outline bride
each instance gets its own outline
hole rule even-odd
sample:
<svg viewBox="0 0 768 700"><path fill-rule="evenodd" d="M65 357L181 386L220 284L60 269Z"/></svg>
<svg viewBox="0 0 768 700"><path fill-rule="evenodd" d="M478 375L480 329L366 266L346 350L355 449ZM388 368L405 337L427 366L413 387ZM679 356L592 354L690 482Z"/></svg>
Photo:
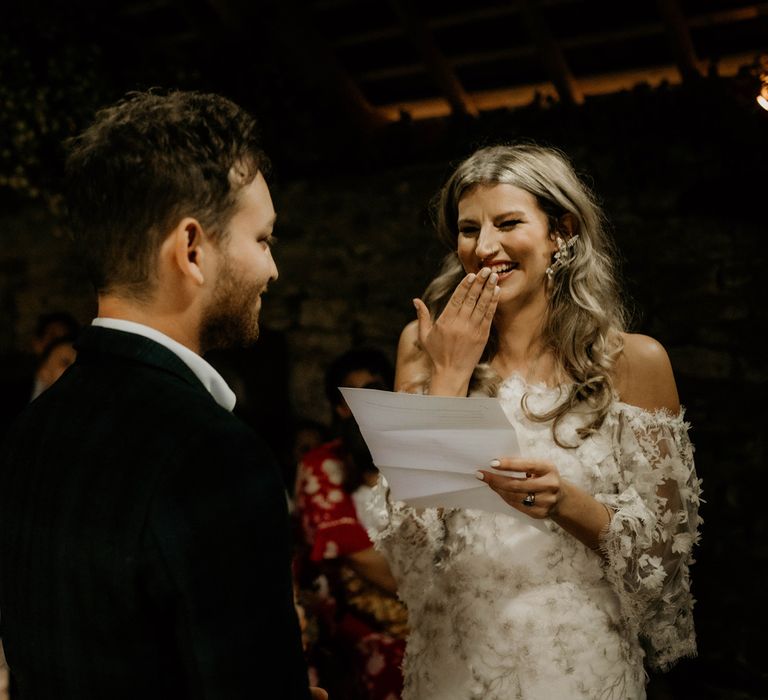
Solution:
<svg viewBox="0 0 768 700"><path fill-rule="evenodd" d="M615 254L594 198L561 152L528 143L481 148L455 168L436 201L437 230L450 249L442 270L415 304L417 317L402 332L398 348L396 390L447 396L496 395L517 431L522 457L500 456L489 464L479 464L477 475L512 508L546 524L543 530L506 515L459 509L417 511L391 499L381 478L378 502L389 514L374 537L397 577L399 593L409 611L410 634L404 666L406 700L618 699L645 698L646 667L665 670L680 658L696 654L689 576L692 550L698 539L700 485L670 362L662 345L651 337L628 333L614 266Z"/></svg>

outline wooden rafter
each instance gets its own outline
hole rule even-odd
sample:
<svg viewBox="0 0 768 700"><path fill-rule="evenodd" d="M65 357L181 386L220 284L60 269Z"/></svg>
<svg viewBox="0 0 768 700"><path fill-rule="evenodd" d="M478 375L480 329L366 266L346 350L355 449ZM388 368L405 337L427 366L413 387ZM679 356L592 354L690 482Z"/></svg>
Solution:
<svg viewBox="0 0 768 700"><path fill-rule="evenodd" d="M662 83L676 84L680 82L679 70L672 64L585 75L580 78L580 85L585 95L602 95L630 89L641 83L656 86ZM530 105L533 101L556 97L555 91L551 82L518 84L473 93L472 97L480 110L492 110ZM448 110L443 100L422 99L420 100L402 101L380 107L395 115L406 111L414 120L446 116ZM754 62L754 54L750 52L741 54L725 55L717 63L722 75L735 75L744 66Z"/></svg>
<svg viewBox="0 0 768 700"><path fill-rule="evenodd" d="M428 71L436 82L453 111L458 114L475 116L479 114L478 110L464 88L455 72L437 45L433 35L421 18L414 12L410 3L405 0L390 0L392 6L401 21L406 32L416 46L421 52Z"/></svg>
<svg viewBox="0 0 768 700"><path fill-rule="evenodd" d="M689 29L688 23L677 0L657 0L657 5L665 25L667 33L681 76L684 81L701 77L701 72Z"/></svg>
<svg viewBox="0 0 768 700"><path fill-rule="evenodd" d="M660 35L667 29L662 22L647 22L605 32L591 34L583 34L559 40L559 45L564 50L580 48L599 47L607 44ZM688 18L688 25L694 29L714 27L754 19L768 14L768 3L758 3L728 10L695 15ZM500 60L505 60L529 57L537 51L536 46L531 43L484 51L478 51L452 56L446 58L454 68L463 66L480 64ZM418 74L425 71L422 63L407 63L363 72L359 76L364 83ZM345 38L336 42L334 46L339 46L356 44L362 35L353 35L348 43ZM402 32L398 29L387 29L386 36L394 36ZM371 32L365 35L371 41L375 40L377 33ZM439 25L439 19L428 22L430 27Z"/></svg>
<svg viewBox="0 0 768 700"><path fill-rule="evenodd" d="M527 28L538 49L547 72L562 102L569 104L582 104L584 98L579 86L571 72L561 48L556 41L539 9L535 0L524 0L521 8L524 21Z"/></svg>
<svg viewBox="0 0 768 700"><path fill-rule="evenodd" d="M323 85L325 94L338 102L340 114L348 115L350 121L363 130L373 129L391 120L385 114L371 105L356 82L352 78L327 44L304 18L304 13L290 0L271 3L269 9L277 17L271 37L281 49L274 52L275 58L283 61L286 67L308 84ZM244 0L207 0L234 36L242 33L246 27L257 25L263 20L264 8Z"/></svg>
<svg viewBox="0 0 768 700"><path fill-rule="evenodd" d="M123 17L148 15L171 6L171 0L153 0L146 2L138 2L126 4L119 8L119 12Z"/></svg>
<svg viewBox="0 0 768 700"><path fill-rule="evenodd" d="M432 30L464 25L483 20L496 19L520 14L522 0L518 0L490 7L465 10L461 12L430 18L423 20L428 29ZM394 38L402 35L402 27L394 24L367 31L343 36L334 41L333 47L344 47L365 44L369 42ZM541 4L546 6L561 5L578 2L581 0L541 0ZM314 6L319 9L328 9L335 8L338 3L331 5L324 2L315 2Z"/></svg>

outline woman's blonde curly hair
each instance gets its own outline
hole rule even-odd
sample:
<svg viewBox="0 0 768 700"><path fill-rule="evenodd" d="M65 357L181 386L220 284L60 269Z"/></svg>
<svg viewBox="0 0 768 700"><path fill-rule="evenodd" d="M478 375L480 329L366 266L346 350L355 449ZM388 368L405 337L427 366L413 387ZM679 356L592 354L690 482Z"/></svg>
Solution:
<svg viewBox="0 0 768 700"><path fill-rule="evenodd" d="M570 385L567 397L549 411L537 415L528 408L526 393L522 400L523 410L530 419L540 422L553 421L553 437L559 445L566 447L558 437L557 428L567 413L578 406L590 408L592 420L577 432L583 438L598 429L606 416L614 393L612 371L623 346L621 334L627 322L627 313L619 286L614 244L606 229L605 219L594 195L576 173L568 158L560 150L529 143L482 147L458 165L433 202L433 217L439 236L452 250L445 258L440 272L422 295L434 321L438 317L465 273L457 254L458 202L467 192L477 186L511 184L532 194L549 221L550 233L567 239L569 234L561 229L562 216L570 213L578 240L573 242L568 264L559 268L548 283L548 307L542 330L542 347L552 353ZM495 396L502 380L489 364L497 352L499 339L493 326L487 345L470 381L470 392Z"/></svg>

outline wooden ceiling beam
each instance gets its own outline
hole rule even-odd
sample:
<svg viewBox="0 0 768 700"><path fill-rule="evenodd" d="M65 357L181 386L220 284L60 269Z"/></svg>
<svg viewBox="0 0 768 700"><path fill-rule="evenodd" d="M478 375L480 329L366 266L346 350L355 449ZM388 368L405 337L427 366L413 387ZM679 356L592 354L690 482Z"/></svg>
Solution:
<svg viewBox="0 0 768 700"><path fill-rule="evenodd" d="M658 35L667 30L666 25L660 21L634 25L623 29L591 34L585 34L562 40L561 45L566 49L583 47L623 41L630 39ZM724 11L693 15L687 18L688 25L692 28L706 28L719 26L757 18L764 15L768 15L768 2L749 5Z"/></svg>
<svg viewBox="0 0 768 700"><path fill-rule="evenodd" d="M271 54L276 62L280 60L297 84L302 84L309 94L321 85L324 98L337 102L337 112L347 116L352 124L363 131L374 129L390 121L389 117L371 105L360 88L316 30L304 18L304 13L290 0L268 3L256 7L247 0L207 0L234 36L242 35L245 28L258 25L264 21L264 15L267 11L276 17L270 37L276 48Z"/></svg>
<svg viewBox="0 0 768 700"><path fill-rule="evenodd" d="M563 49L578 48L656 35L664 32L666 28L662 22L649 22L607 32L581 35L559 41ZM705 28L746 21L768 15L768 3L757 3L735 8L689 16L687 20L689 26L694 29ZM427 20L426 24L431 29L454 26L480 19L491 19L519 13L518 3L510 3L505 6L484 9ZM395 38L402 36L402 26L392 25L365 32L340 37L331 43L334 48L342 48ZM535 49L532 45L488 52L489 57L512 58L519 55L532 53ZM467 65L483 61L484 52L476 52L471 54L453 57L448 59L453 66ZM419 68L403 66L403 73L382 74L380 78L419 73ZM550 0L543 5L560 4L576 0ZM379 79L378 75L370 79Z"/></svg>
<svg viewBox="0 0 768 700"><path fill-rule="evenodd" d="M331 44L334 48L343 48L367 44L395 38L399 38L403 36L403 28L398 25L390 25L384 27L341 37L332 41Z"/></svg>
<svg viewBox="0 0 768 700"><path fill-rule="evenodd" d="M677 65L683 80L687 81L701 77L701 72L686 18L677 0L657 0L657 6L662 17Z"/></svg>
<svg viewBox="0 0 768 700"><path fill-rule="evenodd" d="M407 34L422 54L426 68L436 82L455 114L477 116L479 111L465 90L459 79L439 48L431 32L420 18L413 10L409 0L389 0Z"/></svg>
<svg viewBox="0 0 768 700"><path fill-rule="evenodd" d="M688 24L694 28L714 26L751 20L768 15L768 3L763 2L730 9L705 13L688 17Z"/></svg>
<svg viewBox="0 0 768 700"><path fill-rule="evenodd" d="M640 84L650 85L656 87L663 83L680 84L680 75L676 65L668 64L627 70L587 75L580 79L580 84L585 95L591 96L614 93L624 90L630 90ZM511 109L528 105L535 101L555 99L557 95L551 82L513 85L509 87L479 91L472 94L473 99L481 110ZM445 117L448 111L444 101L428 98L417 100L402 101L381 106L380 109L385 110L394 115L406 113L414 120ZM750 65L754 60L753 52L723 56L718 65L720 74L734 76L746 65Z"/></svg>
<svg viewBox="0 0 768 700"><path fill-rule="evenodd" d="M467 10L449 15L444 18L426 20L429 27L433 27L433 23L441 23L445 21L451 24L463 24L476 18L495 17L519 13L522 0L509 0L505 3L491 7ZM334 11L360 5L359 0L314 0L311 4L314 11ZM541 0L541 5L547 7L578 3L584 0Z"/></svg>
<svg viewBox="0 0 768 700"><path fill-rule="evenodd" d="M426 21L430 29L438 29L456 26L460 26L479 21L521 14L523 10L524 0L510 0L504 4L490 7L467 10L445 16L432 18ZM538 7L554 7L584 2L582 0L538 0Z"/></svg>
<svg viewBox="0 0 768 700"><path fill-rule="evenodd" d="M467 11L439 17L428 18L423 20L428 29L433 30L465 25L474 22L516 15L521 12L521 2L512 1L503 5ZM367 43L374 41L386 40L402 36L403 32L401 25L387 25L374 30L352 34L337 39L331 44L336 48L348 47ZM541 4L545 6L553 6L576 3L581 0L541 0ZM315 3L315 8L324 9L317 7L326 3Z"/></svg>
<svg viewBox="0 0 768 700"><path fill-rule="evenodd" d="M447 59L454 68L465 66L492 62L498 60L505 60L529 57L536 53L536 47L531 44L512 48L500 49L492 51L476 52L465 54ZM421 74L425 72L424 64L415 64L411 63L398 66L367 71L360 74L361 82L371 82Z"/></svg>
<svg viewBox="0 0 768 700"><path fill-rule="evenodd" d="M556 41L539 9L535 0L523 0L522 7L522 16L527 29L538 49L546 70L562 102L575 105L582 104L584 99L581 91L571 72L561 48Z"/></svg>
<svg viewBox="0 0 768 700"><path fill-rule="evenodd" d="M559 44L563 50L596 47L607 44L659 35L665 31L665 25L661 22L651 22L603 33L585 34L560 40ZM696 15L687 19L691 28L706 28L755 19L768 13L768 3L759 3L729 10ZM532 43L520 46L458 55L445 58L454 68L496 61L528 57L538 50ZM360 74L361 82L372 82L424 73L424 65L412 63L367 71Z"/></svg>
<svg viewBox="0 0 768 700"><path fill-rule="evenodd" d="M134 16L144 16L158 11L166 9L172 5L171 0L152 0L145 2L137 2L121 5L118 10L119 14L125 17Z"/></svg>

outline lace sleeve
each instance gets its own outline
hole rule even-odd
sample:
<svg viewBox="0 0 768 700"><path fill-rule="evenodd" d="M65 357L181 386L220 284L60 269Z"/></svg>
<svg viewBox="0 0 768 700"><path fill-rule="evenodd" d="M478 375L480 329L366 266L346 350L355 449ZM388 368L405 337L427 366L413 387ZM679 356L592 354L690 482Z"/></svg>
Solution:
<svg viewBox="0 0 768 700"><path fill-rule="evenodd" d="M650 667L664 670L683 657L697 654L692 610L694 601L690 591L689 565L693 563L692 550L699 539L701 483L696 474L693 459L693 450L682 410L676 417L664 411L652 412L633 409L620 412L614 437L614 448L617 468L614 493L596 496L614 512L611 522L602 537L601 546L605 555L607 576L619 596L623 617L643 642Z"/></svg>
<svg viewBox="0 0 768 700"><path fill-rule="evenodd" d="M426 509L419 512L401 502L392 500L386 480L382 474L373 490L373 496L370 507L376 525L369 529L368 533L376 549L382 553L387 560L398 585L398 596L407 604L419 598L419 592L423 590L433 568L437 542L442 532L442 522L436 509Z"/></svg>

